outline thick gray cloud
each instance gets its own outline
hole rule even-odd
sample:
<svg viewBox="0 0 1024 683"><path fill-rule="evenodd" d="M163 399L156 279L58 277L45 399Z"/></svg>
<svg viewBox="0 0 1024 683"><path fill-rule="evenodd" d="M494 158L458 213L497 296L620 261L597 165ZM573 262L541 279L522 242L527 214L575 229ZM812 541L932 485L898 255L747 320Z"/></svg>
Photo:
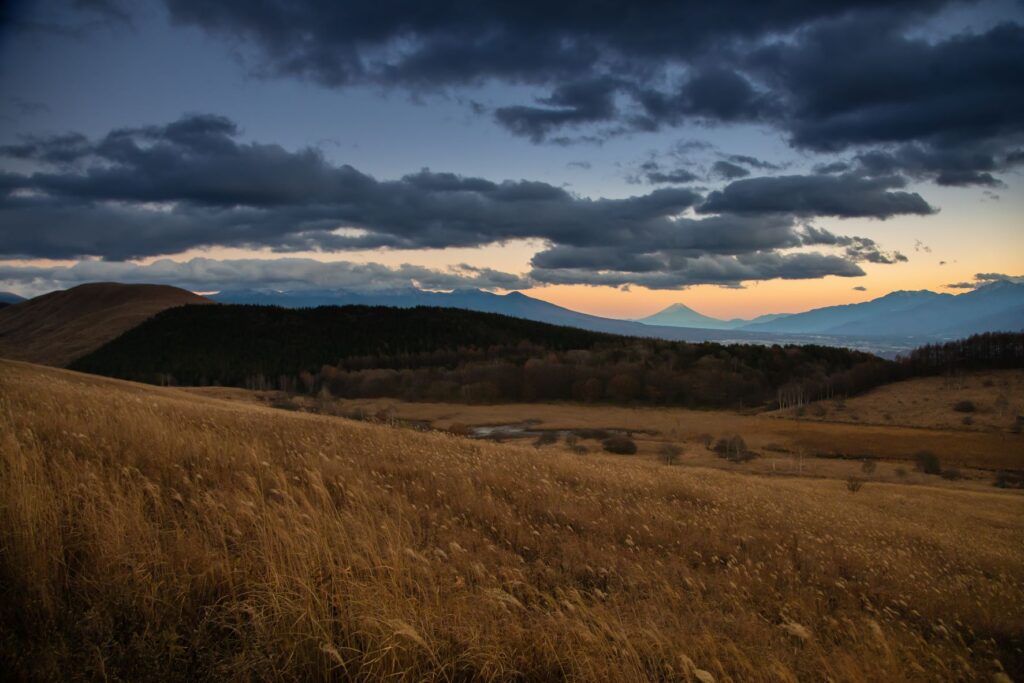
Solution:
<svg viewBox="0 0 1024 683"><path fill-rule="evenodd" d="M687 169L682 168L667 170L645 170L643 176L649 184L682 184L694 182L700 179L698 175Z"/></svg>
<svg viewBox="0 0 1024 683"><path fill-rule="evenodd" d="M117 130L97 141L67 144L67 137L31 140L0 149L0 154L49 165L48 170L23 175L7 173L0 180L0 215L9 229L0 234L1 254L61 258L95 255L113 259L172 253L200 245L264 246L283 251L311 249L420 248L482 245L517 238L540 238L559 243L586 244L599 239L628 240L634 233L664 228L677 215L696 204L702 197L690 189L668 188L625 199L589 199L576 197L559 187L527 180L498 182L424 170L397 180L380 181L349 166L333 166L313 148L292 152L275 145L239 142L234 122L215 116L188 116L169 125ZM338 233L337 228L355 228L359 231Z"/></svg>
<svg viewBox="0 0 1024 683"><path fill-rule="evenodd" d="M411 0L385 0L373 3L340 3L329 0L303 0L281 4L229 0L213 3L196 0L165 0L173 20L241 40L257 49L256 60L263 72L307 78L332 86L371 82L420 87L450 86L496 79L545 84L557 78L566 81L604 71L634 71L656 64L695 59L715 46L789 32L809 23L853 12L884 8L887 17L916 17L945 3L933 0L840 0L828 3L799 0L779 4L747 0L713 3L661 3L651 8L573 0L557 3L530 0L472 3L441 1L425 4Z"/></svg>
<svg viewBox="0 0 1024 683"><path fill-rule="evenodd" d="M856 159L862 171L874 175L901 173L920 179L932 178L938 185L951 186L978 186L999 187L1004 184L992 174L1006 171L1018 164L1014 151L998 149L996 144L974 145L954 145L939 149L911 143L889 148L874 150L857 155Z"/></svg>
<svg viewBox="0 0 1024 683"><path fill-rule="evenodd" d="M993 184L996 172L1021 163L1020 155L1002 153L1022 148L1024 92L1018 69L1024 58L1024 13L1018 4L976 9L979 16L994 12L1004 22L984 30L953 35L930 34L921 28L953 3L939 0L809 2L764 3L746 0L712 3L663 3L642 9L617 3L562 2L431 2L428 7L410 0L359 3L301 0L284 5L235 1L212 3L190 0L165 0L173 20L237 41L258 73L314 80L330 88L369 83L430 93L496 82L533 85L549 93L534 101L495 108L493 115L507 130L535 141L600 140L603 136L696 123L715 125L746 122L769 125L787 135L794 147L816 151L879 151L892 155L896 166L944 184ZM925 163L900 149L904 144L919 148L930 159ZM571 135L557 132L581 127L594 129L589 134Z"/></svg>
<svg viewBox="0 0 1024 683"><path fill-rule="evenodd" d="M808 225L803 228L803 244L817 246L824 245L843 247L846 257L850 260L856 262L864 261L879 264L891 264L908 261L907 257L898 251L884 251L874 240L865 237L837 235L827 230Z"/></svg>
<svg viewBox="0 0 1024 683"><path fill-rule="evenodd" d="M734 285L746 281L777 279L813 279L832 275L844 277L857 277L866 274L859 266L841 257L816 253L781 254L773 252L760 252L738 256L709 255L690 259L667 260L661 270L637 272L625 270L578 268L550 268L536 267L529 273L536 281L551 284L579 284L616 287L637 285L653 289L676 289L698 284Z"/></svg>
<svg viewBox="0 0 1024 683"><path fill-rule="evenodd" d="M527 278L490 269L462 265L445 271L407 264L391 267L376 263L330 262L290 258L222 260L195 258L184 262L162 259L147 265L124 262L85 260L71 266L20 266L0 265L0 284L30 294L34 294L96 281L169 284L197 291L215 291L243 287L289 290L314 289L340 289L356 292L376 292L411 288L447 290L462 288L501 289L523 289L533 285Z"/></svg>
<svg viewBox="0 0 1024 683"><path fill-rule="evenodd" d="M518 105L498 108L495 112L496 119L509 130L537 142L543 141L551 131L570 125L606 121L616 116L615 93L622 83L616 79L605 77L569 83L558 87L550 96L539 100L541 107Z"/></svg>
<svg viewBox="0 0 1024 683"><path fill-rule="evenodd" d="M718 177L730 180L749 176L751 171L735 163L723 160L719 160L713 164L712 170L712 174Z"/></svg>
<svg viewBox="0 0 1024 683"><path fill-rule="evenodd" d="M712 192L697 210L702 213L728 212L741 214L790 213L806 216L868 217L884 219L901 214L927 215L936 212L919 194L892 190L905 186L905 181L898 176L866 177L854 174L838 175L796 175L752 178L735 181L720 191Z"/></svg>
<svg viewBox="0 0 1024 683"><path fill-rule="evenodd" d="M170 124L115 130L95 141L76 135L29 139L0 148L0 153L36 167L33 172L0 174L0 255L12 258L100 258L111 261L179 253L192 248L216 246L269 248L278 252L471 247L529 238L543 240L547 246L532 259L536 282L592 279L580 273L635 273L639 284L661 276L692 285L707 272L708 282L736 284L748 275L758 279L860 275L858 262L893 263L905 258L882 251L873 241L800 226L796 217L924 213L931 210L918 195L888 190L901 184L899 179L852 176L796 176L743 179L706 198L693 188L664 188L624 199L582 198L547 183L525 180L497 182L424 169L396 180L379 180L346 165L333 165L314 149L290 151L276 145L240 141L237 126L226 117L193 114ZM817 246L842 251L842 255L778 253ZM718 214L692 217L690 210ZM691 179L679 169L676 182ZM661 172L653 161L647 173Z"/></svg>
<svg viewBox="0 0 1024 683"><path fill-rule="evenodd" d="M701 220L681 219L676 223L680 229L670 235L651 234L646 241L635 241L628 244L581 247L558 245L539 252L532 259L531 277L542 283L567 284L573 281L584 284L641 284L661 288L702 283L737 284L747 279L812 279L831 275L851 277L865 274L857 262L890 264L908 260L901 253L884 251L870 238L837 235L824 229L796 224L791 218L776 216L716 216ZM841 249L841 255L810 252L781 253L801 247L822 247Z"/></svg>
<svg viewBox="0 0 1024 683"><path fill-rule="evenodd" d="M734 154L728 154L724 156L727 161L747 167L764 171L771 170L778 170L782 167L777 164L748 155Z"/></svg>

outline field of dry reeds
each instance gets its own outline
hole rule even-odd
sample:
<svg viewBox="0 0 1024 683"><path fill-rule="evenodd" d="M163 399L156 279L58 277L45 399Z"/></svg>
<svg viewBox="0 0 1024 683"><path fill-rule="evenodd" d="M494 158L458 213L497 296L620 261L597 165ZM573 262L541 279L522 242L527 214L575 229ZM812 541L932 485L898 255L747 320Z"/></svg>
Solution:
<svg viewBox="0 0 1024 683"><path fill-rule="evenodd" d="M780 681L1013 680L1024 668L1024 497L1017 491L992 492L874 483L853 494L838 480L757 477L697 467L672 467L644 459L532 449L248 405L0 360L0 657L0 667L14 679L205 680L379 680Z"/></svg>

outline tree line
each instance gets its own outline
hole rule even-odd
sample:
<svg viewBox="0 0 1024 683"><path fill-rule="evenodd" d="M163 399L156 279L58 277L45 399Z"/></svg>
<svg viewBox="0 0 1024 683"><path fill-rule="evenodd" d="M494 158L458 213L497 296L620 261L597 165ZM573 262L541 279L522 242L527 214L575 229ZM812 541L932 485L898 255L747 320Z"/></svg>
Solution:
<svg viewBox="0 0 1024 683"><path fill-rule="evenodd" d="M933 372L957 354L981 363L987 358L1011 363L1012 348L1021 349L1009 340L966 340L954 349L925 347L896 362L848 349L810 345L730 345L678 342L604 334L493 314L447 308L399 308L354 306L289 309L270 306L220 305L183 307L166 310L72 365L72 369L156 384L219 385L354 398L392 397L406 400L478 403L549 401L726 408L797 405L822 398L851 395L900 378Z"/></svg>

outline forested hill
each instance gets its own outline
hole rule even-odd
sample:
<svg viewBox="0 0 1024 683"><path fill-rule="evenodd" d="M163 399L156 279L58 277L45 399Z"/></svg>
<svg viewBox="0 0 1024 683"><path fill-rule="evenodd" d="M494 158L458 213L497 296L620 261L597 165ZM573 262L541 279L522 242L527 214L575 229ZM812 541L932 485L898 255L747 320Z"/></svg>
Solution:
<svg viewBox="0 0 1024 683"><path fill-rule="evenodd" d="M457 309L422 307L403 309L380 306L327 306L303 309L291 309L275 306L222 304L214 307L190 306L163 312L74 364L72 369L151 382L160 374L173 374L177 383L185 385L206 384L242 385L257 374L277 382L279 376L318 370L324 365L361 357L375 368L385 358L398 358L466 348L484 348L526 341L554 351L589 348L603 340L615 340L614 336L494 314Z"/></svg>
<svg viewBox="0 0 1024 683"><path fill-rule="evenodd" d="M715 406L765 405L784 389L803 398L859 391L891 379L893 365L869 354L831 347L696 344L610 335L467 310L422 307L407 309L355 306L290 309L269 306L223 305L168 309L75 363L72 369L152 383L273 388L348 397L390 396L404 399L477 402L551 400Z"/></svg>

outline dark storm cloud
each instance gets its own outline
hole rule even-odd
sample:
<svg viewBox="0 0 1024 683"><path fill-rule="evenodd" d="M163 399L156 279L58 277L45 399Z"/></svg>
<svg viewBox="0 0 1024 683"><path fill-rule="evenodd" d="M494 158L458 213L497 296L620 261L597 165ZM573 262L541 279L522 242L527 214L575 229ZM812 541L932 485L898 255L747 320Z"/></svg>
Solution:
<svg viewBox="0 0 1024 683"><path fill-rule="evenodd" d="M63 136L6 146L1 152L45 167L31 174L4 174L0 187L5 193L0 209L7 230L0 236L0 253L61 258L92 255L115 258L165 254L203 245L265 246L280 250L476 246L517 238L542 238L555 243L585 245L599 240L626 241L641 233L665 230L672 218L699 202L702 196L689 189L668 188L625 199L585 199L546 183L525 180L498 182L424 170L397 180L378 180L349 166L333 166L316 150L289 151L277 145L239 142L237 127L227 118L203 115L186 117L168 125L115 130L96 142ZM338 234L339 226L360 229Z"/></svg>
<svg viewBox="0 0 1024 683"><path fill-rule="evenodd" d="M849 260L856 262L865 261L878 264L891 264L908 261L907 257L898 251L884 251L873 239L857 236L837 235L828 230L807 225L803 227L802 237L804 245L815 246L826 245L830 246L843 247L845 255Z"/></svg>
<svg viewBox="0 0 1024 683"><path fill-rule="evenodd" d="M1024 26L1008 22L979 34L964 34L938 41L906 37L903 27L879 17L852 17L803 30L796 41L772 45L747 56L747 62L765 85L786 98L786 116L777 125L790 134L793 145L817 151L837 151L881 145L886 146L878 156L862 158L862 162L884 172L905 172L951 185L993 184L992 172L1020 163L1010 155L1001 156L1006 147L1019 145L1024 132L1024 119L1018 114L1024 106L1024 91L1018 66L1024 61Z"/></svg>
<svg viewBox="0 0 1024 683"><path fill-rule="evenodd" d="M1019 65L1024 58L1024 26L1006 23L980 34L959 35L937 42L904 36L900 26L891 24L883 17L855 18L828 23L805 31L795 43L777 43L747 57L759 74L790 98L791 116L788 126L799 146L834 152L854 144L904 142L927 139L943 146L961 141L990 139L1008 133L1019 133L1024 126L1017 112L1024 101L1019 76Z"/></svg>
<svg viewBox="0 0 1024 683"><path fill-rule="evenodd" d="M599 275L634 273L640 282L694 283L707 272L708 282L735 284L747 279L853 276L861 273L857 262L893 263L903 258L882 251L874 242L801 225L795 218L817 215L888 215L916 210L921 197L888 191L899 181L841 176L760 178L737 181L707 199L691 188L664 188L622 199L582 198L547 183L525 180L500 182L423 169L395 180L379 180L346 165L331 164L315 148L290 151L276 145L241 141L238 127L229 118L193 114L166 125L117 129L95 141L75 134L32 139L0 147L0 153L37 169L26 173L0 172L0 255L8 257L74 258L95 256L110 261L178 253L192 248L216 246L267 248L279 252L474 247L518 239L542 239L546 245L533 259L536 282L590 282ZM466 268L459 275L496 283L506 274ZM832 254L778 252L818 246L841 252ZM853 213L850 202L871 206L872 214ZM696 218L686 213L693 208L716 214ZM754 191L735 186L755 182ZM762 188L759 181L782 183Z"/></svg>
<svg viewBox="0 0 1024 683"><path fill-rule="evenodd" d="M88 282L105 281L170 284L197 291L211 291L242 287L253 287L287 290L317 288L364 292L402 289L415 286L426 289L480 288L485 289L521 289L531 287L533 283L527 278L486 268L475 268L467 265L441 270L406 264L394 267L373 263L329 262L291 258L218 260L203 258L194 258L183 262L161 259L145 266L133 263L85 260L71 266L22 266L0 265L0 282L27 291L48 291Z"/></svg>
<svg viewBox="0 0 1024 683"><path fill-rule="evenodd" d="M530 274L538 283L624 286L632 284L655 288L671 288L703 283L735 285L747 280L788 279L810 279L828 276L854 277L865 274L856 262L892 263L903 258L889 258L870 239L837 235L825 230L799 226L789 217L769 216L752 217L732 216L715 216L699 220L679 218L669 234L652 233L625 243L583 247L556 245L533 255ZM783 254L779 251L802 246L824 246L842 248L842 255L824 254L812 252Z"/></svg>
<svg viewBox="0 0 1024 683"><path fill-rule="evenodd" d="M699 284L736 285L745 281L777 279L816 279L831 275L843 277L858 277L866 274L859 266L841 257L816 253L781 254L772 252L758 252L737 256L712 255L679 259L665 258L660 269L637 272L610 269L574 268L551 268L535 267L530 273L531 277L541 283L554 284L578 284L620 287L634 285L655 289L674 289Z"/></svg>
<svg viewBox="0 0 1024 683"><path fill-rule="evenodd" d="M84 37L92 28L101 27L117 29L134 27L134 23L129 4L113 0L50 0L46 1L6 0L0 6L0 43L8 32L40 33L79 38Z"/></svg>
<svg viewBox="0 0 1024 683"><path fill-rule="evenodd" d="M742 178L750 175L750 170L729 161L719 160L712 165L712 174L718 177L731 180L732 179Z"/></svg>
<svg viewBox="0 0 1024 683"><path fill-rule="evenodd" d="M1021 162L1012 155L1004 153L992 144L978 145L973 148L962 146L940 149L914 144L906 144L891 149L870 151L857 155L857 161L862 171L871 174L881 174L902 173L919 179L930 178L940 185L955 186L980 185L998 188L1004 184L991 174L1008 170Z"/></svg>
<svg viewBox="0 0 1024 683"><path fill-rule="evenodd" d="M694 71L673 93L652 89L636 90L636 97L644 113L635 119L634 125L641 129L655 130L667 125L671 126L678 125L689 119L694 119L716 123L729 123L757 121L769 118L775 110L775 103L772 97L757 91L748 79L736 71L715 66Z"/></svg>
<svg viewBox="0 0 1024 683"><path fill-rule="evenodd" d="M357 3L308 0L286 4L165 0L174 21L240 40L259 73L310 79L330 87L371 83L429 93L493 82L532 85L548 92L537 100L494 108L495 119L513 133L532 140L564 144L694 122L714 125L745 122L764 123L786 134L795 147L820 152L881 150L893 155L893 171L904 171L951 185L994 184L997 172L1022 162L1018 155L998 156L998 152L1022 147L1024 92L1018 70L1024 59L1024 30L1017 9L1005 9L1007 22L981 32L935 37L918 30L950 3L940 0L809 2L662 3L654 6L583 2L420 3L409 0ZM902 145L917 145L928 160L915 159ZM583 127L594 129L584 134L558 133ZM726 158L746 168L767 168Z"/></svg>
<svg viewBox="0 0 1024 683"><path fill-rule="evenodd" d="M83 135L74 133L43 138L27 137L20 143L0 146L0 156L21 159L31 159L55 164L64 163L71 163L79 160L90 153L91 147L88 139Z"/></svg>
<svg viewBox="0 0 1024 683"><path fill-rule="evenodd" d="M470 3L447 1L424 3L413 0L384 0L373 3L340 3L329 0L309 0L286 3L254 3L238 0L211 3L200 0L164 0L174 21L242 39L256 48L262 68L272 73L309 78L331 86L367 82L436 87L499 79L542 84L573 81L603 71L634 72L670 61L687 60L725 42L758 38L767 33L782 33L824 18L841 16L850 11L885 7L888 16L912 16L945 3L932 0L841 0L829 3L800 0L783 3L768 3L752 0L712 3L660 3L655 7L573 0L557 3L529 0Z"/></svg>
<svg viewBox="0 0 1024 683"><path fill-rule="evenodd" d="M749 155L733 154L729 154L724 157L729 162L764 171L769 170L779 170L781 166Z"/></svg>
<svg viewBox="0 0 1024 683"><path fill-rule="evenodd" d="M710 193L705 202L696 209L701 213L718 213L725 212L742 214L789 213L808 216L869 217L883 219L902 214L928 215L936 212L919 194L892 190L905 186L905 181L897 175L869 178L853 174L840 175L796 175L752 178L734 181L721 190Z"/></svg>
<svg viewBox="0 0 1024 683"><path fill-rule="evenodd" d="M848 172L853 168L849 162L841 161L833 161L835 162L824 163L815 165L812 170L818 174L835 174Z"/></svg>
<svg viewBox="0 0 1024 683"><path fill-rule="evenodd" d="M686 169L681 168L664 171L658 170L653 170L645 171L643 176L649 184L682 184L694 182L700 179L696 174Z"/></svg>
<svg viewBox="0 0 1024 683"><path fill-rule="evenodd" d="M550 97L538 100L542 107L526 106L512 106L499 108L494 112L497 121L513 132L540 143L551 131L567 125L605 121L616 116L615 93L620 84L617 80L609 78L598 78L564 85L557 88Z"/></svg>

